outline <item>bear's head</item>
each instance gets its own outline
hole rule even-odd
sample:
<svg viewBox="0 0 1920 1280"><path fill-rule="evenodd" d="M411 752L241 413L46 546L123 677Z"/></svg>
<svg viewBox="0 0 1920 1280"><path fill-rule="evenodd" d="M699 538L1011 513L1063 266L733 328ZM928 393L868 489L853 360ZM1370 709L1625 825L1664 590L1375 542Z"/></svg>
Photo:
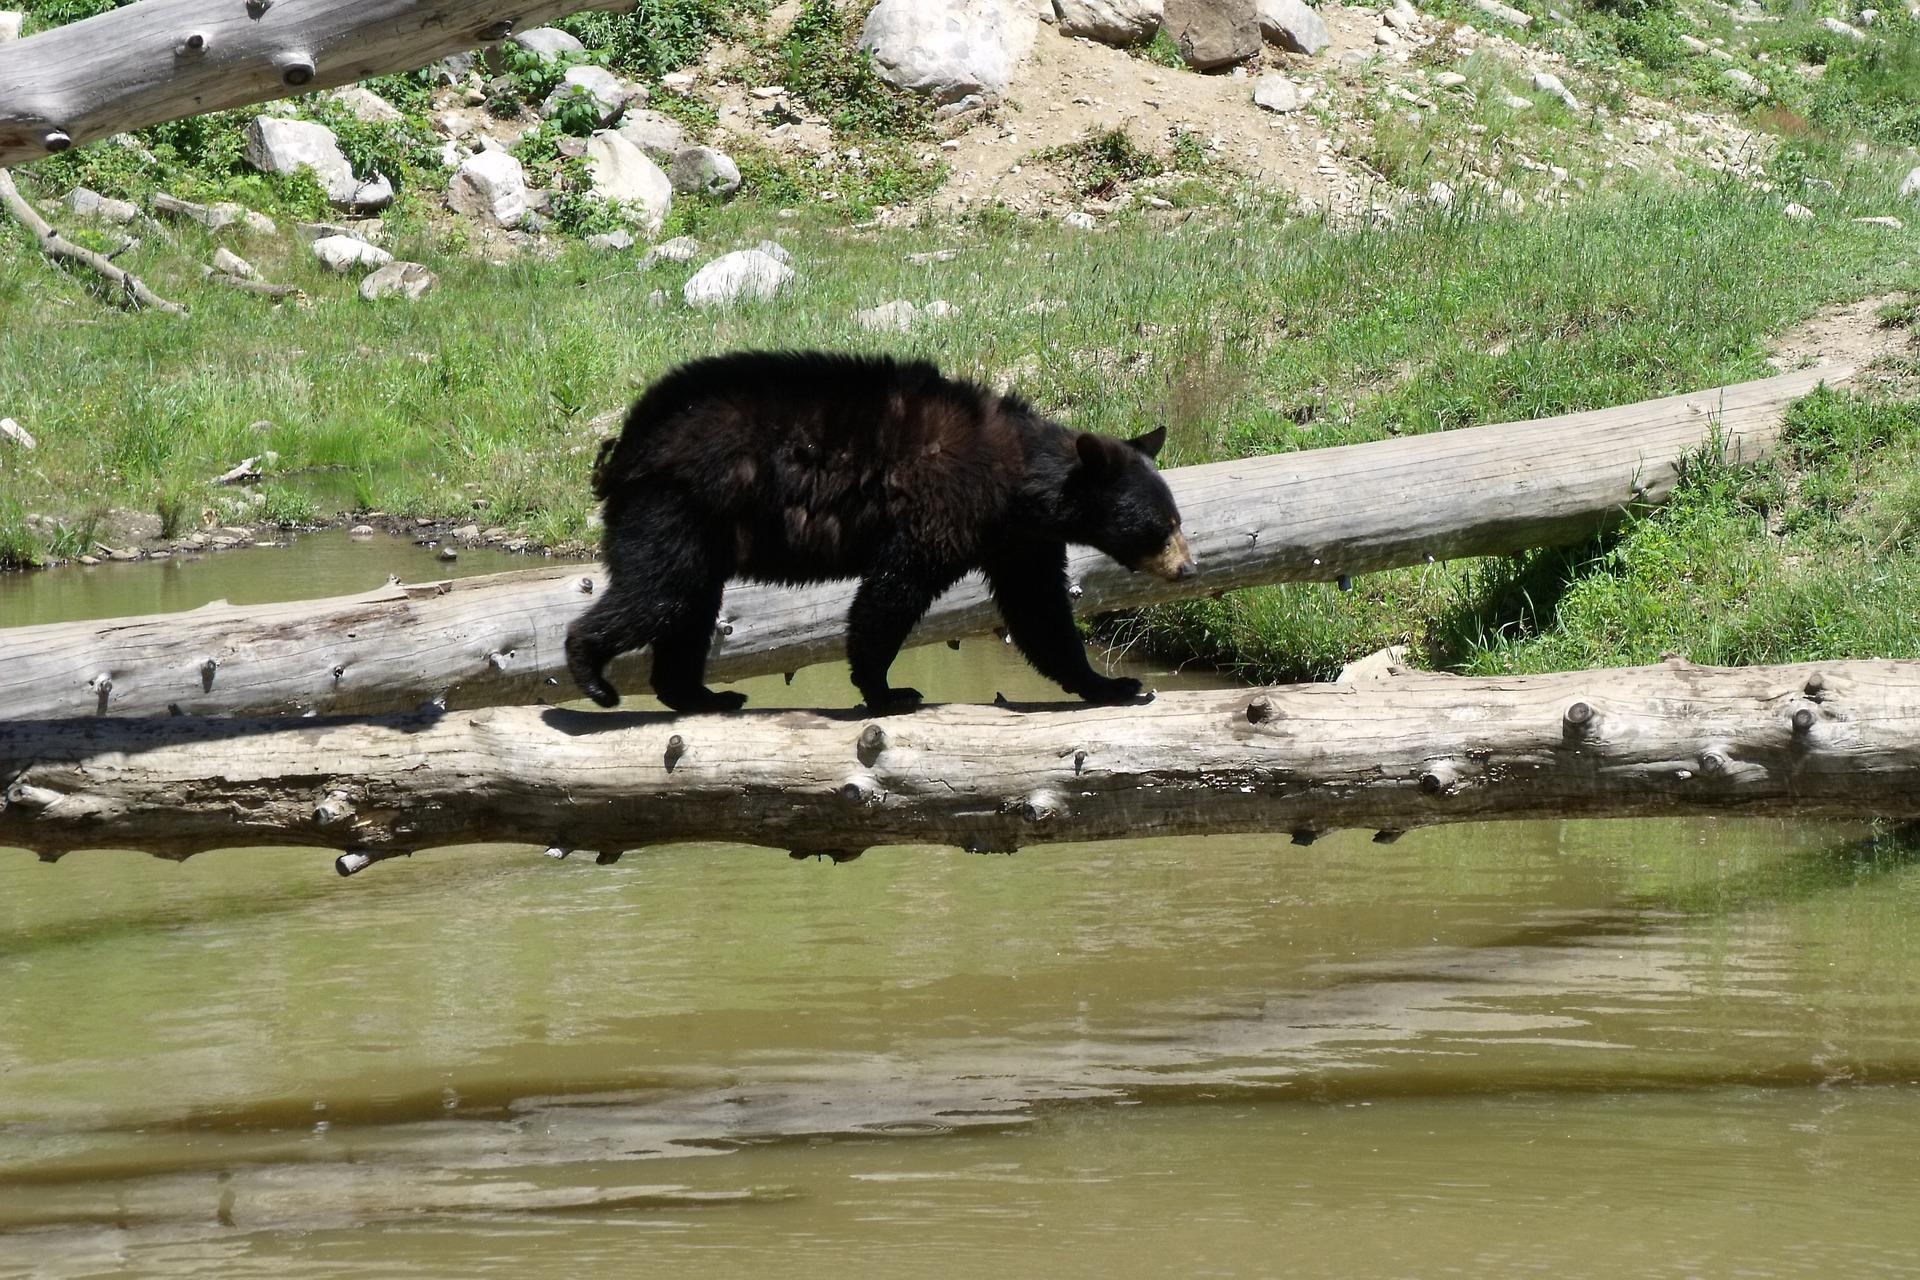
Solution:
<svg viewBox="0 0 1920 1280"><path fill-rule="evenodd" d="M1076 462L1066 484L1075 540L1091 545L1136 571L1149 572L1170 582L1194 577L1199 570L1181 528L1181 519L1172 494L1153 461L1166 441L1163 427L1126 441L1084 432L1074 438Z"/></svg>

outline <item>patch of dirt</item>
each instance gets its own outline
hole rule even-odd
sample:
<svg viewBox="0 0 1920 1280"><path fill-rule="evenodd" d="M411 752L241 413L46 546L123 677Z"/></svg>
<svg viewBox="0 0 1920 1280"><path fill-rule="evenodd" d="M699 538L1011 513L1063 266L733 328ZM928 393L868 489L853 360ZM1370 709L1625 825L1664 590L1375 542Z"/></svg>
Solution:
<svg viewBox="0 0 1920 1280"><path fill-rule="evenodd" d="M1830 307L1774 339L1769 363L1785 371L1827 363L1852 365L1857 371L1855 387L1874 386L1898 391L1920 383L1920 331L1907 324L1888 324L1877 315L1884 307L1913 300L1904 293L1888 293Z"/></svg>

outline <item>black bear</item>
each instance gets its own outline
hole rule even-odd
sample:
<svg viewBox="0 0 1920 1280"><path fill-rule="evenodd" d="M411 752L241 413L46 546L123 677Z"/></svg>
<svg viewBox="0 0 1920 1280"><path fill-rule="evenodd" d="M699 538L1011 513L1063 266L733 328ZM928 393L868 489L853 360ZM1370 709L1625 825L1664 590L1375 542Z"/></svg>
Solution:
<svg viewBox="0 0 1920 1280"><path fill-rule="evenodd" d="M1165 440L1162 428L1127 442L1068 429L1041 416L1017 398L942 376L931 363L834 354L743 352L693 361L667 374L637 400L618 439L604 443L593 476L594 493L604 501L604 555L611 584L567 632L567 664L580 689L603 707L619 701L603 670L615 655L652 643L652 690L667 707L684 712L737 709L746 696L707 689L704 670L725 582L736 576L789 584L860 578L849 616L847 648L853 682L875 714L913 709L918 691L888 686L887 673L905 638L936 598L970 569L983 571L1011 637L1037 671L1091 702L1122 702L1140 693L1137 679L1103 677L1090 666L1073 620L1065 569L1068 542L1095 546L1131 568L1178 580L1197 573L1173 498L1152 461Z"/></svg>

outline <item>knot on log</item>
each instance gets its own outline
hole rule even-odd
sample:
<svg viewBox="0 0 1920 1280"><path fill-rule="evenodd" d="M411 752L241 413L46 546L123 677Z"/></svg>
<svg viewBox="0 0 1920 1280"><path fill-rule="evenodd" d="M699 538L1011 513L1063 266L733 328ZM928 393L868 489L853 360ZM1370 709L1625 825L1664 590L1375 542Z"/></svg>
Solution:
<svg viewBox="0 0 1920 1280"><path fill-rule="evenodd" d="M1450 796L1459 786L1462 780L1458 768L1450 762L1440 761L1431 765L1420 775L1419 784L1422 793L1438 798Z"/></svg>
<svg viewBox="0 0 1920 1280"><path fill-rule="evenodd" d="M1732 768L1731 759L1725 751L1717 748L1710 748L1702 752L1699 761L1699 772L1704 778L1717 779L1724 778Z"/></svg>
<svg viewBox="0 0 1920 1280"><path fill-rule="evenodd" d="M668 740L663 755L665 768L668 773L672 773L677 764L687 753L688 748L683 736L674 733Z"/></svg>
<svg viewBox="0 0 1920 1280"><path fill-rule="evenodd" d="M1266 723L1275 718L1277 709L1269 697L1261 696L1252 700L1246 710L1246 717L1249 723L1256 724Z"/></svg>
<svg viewBox="0 0 1920 1280"><path fill-rule="evenodd" d="M50 810L66 797L61 792L25 783L19 783L4 793L4 807L13 807L34 814L44 813Z"/></svg>
<svg viewBox="0 0 1920 1280"><path fill-rule="evenodd" d="M864 727L857 740L856 747L856 756L863 766L872 767L889 745L889 738L883 728L877 724L869 724Z"/></svg>
<svg viewBox="0 0 1920 1280"><path fill-rule="evenodd" d="M210 692L219 666L217 658L210 656L204 660L200 667L200 673L203 692Z"/></svg>
<svg viewBox="0 0 1920 1280"><path fill-rule="evenodd" d="M879 804L884 798L884 791L871 776L860 774L851 777L841 784L837 793L844 802L858 808L864 808Z"/></svg>
<svg viewBox="0 0 1920 1280"><path fill-rule="evenodd" d="M486 663L489 667L496 671L504 673L517 655L517 650L511 649L491 652L487 655Z"/></svg>
<svg viewBox="0 0 1920 1280"><path fill-rule="evenodd" d="M176 56L183 58L199 56L204 53L207 47L207 39L204 33L195 32L188 35L175 50Z"/></svg>
<svg viewBox="0 0 1920 1280"><path fill-rule="evenodd" d="M1088 755L1087 751L1081 749L1075 751L1073 758L1075 775L1080 776L1084 771Z"/></svg>
<svg viewBox="0 0 1920 1280"><path fill-rule="evenodd" d="M1067 815L1068 809L1067 800L1057 792L1043 789L1034 792L1018 803L1016 808L1023 821L1030 825L1040 826Z"/></svg>
<svg viewBox="0 0 1920 1280"><path fill-rule="evenodd" d="M578 581L577 588L581 594L591 595L595 591L594 580L590 577L583 577Z"/></svg>
<svg viewBox="0 0 1920 1280"><path fill-rule="evenodd" d="M1803 692L1808 699L1819 702L1827 692L1827 683L1824 674L1816 671L1808 677L1803 686Z"/></svg>
<svg viewBox="0 0 1920 1280"><path fill-rule="evenodd" d="M1812 709L1804 707L1796 710L1790 718L1791 732L1796 739L1805 740L1810 736L1818 721L1818 716Z"/></svg>
<svg viewBox="0 0 1920 1280"><path fill-rule="evenodd" d="M71 136L65 131L60 129L52 129L43 138L43 144L46 150L51 153L60 153L70 148L72 144Z"/></svg>
<svg viewBox="0 0 1920 1280"><path fill-rule="evenodd" d="M1590 732L1595 716L1594 708L1586 701L1575 701L1566 708L1563 714L1563 734L1570 739L1577 739L1585 736Z"/></svg>
<svg viewBox="0 0 1920 1280"><path fill-rule="evenodd" d="M346 791L335 790L328 793L316 806L313 812L313 820L316 825L323 827L336 825L352 816L355 810L352 798Z"/></svg>
<svg viewBox="0 0 1920 1280"><path fill-rule="evenodd" d="M315 72L315 64L312 55L303 50L288 50L276 56L273 63L283 82L290 87L304 86L313 80Z"/></svg>
<svg viewBox="0 0 1920 1280"><path fill-rule="evenodd" d="M514 31L514 19L503 19L484 26L475 33L477 40L483 43L494 43L505 39Z"/></svg>

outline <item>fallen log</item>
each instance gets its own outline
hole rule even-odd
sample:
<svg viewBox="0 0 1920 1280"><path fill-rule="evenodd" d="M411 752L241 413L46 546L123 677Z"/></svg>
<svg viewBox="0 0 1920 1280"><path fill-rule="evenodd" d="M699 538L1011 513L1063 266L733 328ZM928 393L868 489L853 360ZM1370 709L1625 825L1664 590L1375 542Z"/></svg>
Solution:
<svg viewBox="0 0 1920 1280"><path fill-rule="evenodd" d="M33 235L42 252L50 258L75 262L99 275L110 288L115 298L136 309L146 307L172 314L185 315L188 308L158 296L137 277L113 264L109 257L79 245L59 234L20 193L11 176L4 168L0 168L0 208L4 208Z"/></svg>
<svg viewBox="0 0 1920 1280"><path fill-rule="evenodd" d="M1500 554L1585 538L1637 504L1659 503L1671 491L1681 460L1718 438L1730 457L1757 459L1774 447L1788 405L1821 382L1846 382L1852 369L1827 366L1704 392L1529 422L1491 425L1386 441L1172 469L1168 473L1203 573L1181 585L1130 572L1095 551L1077 550L1069 565L1078 611L1085 615L1281 581L1333 581L1346 575L1449 558ZM103 714L323 714L404 710L438 698L455 707L576 698L564 667L563 631L603 583L599 572L577 565L427 584L391 584L359 596L241 608L220 603L187 613L0 630L0 719ZM726 592L708 675L716 681L791 670L841 656L851 582L800 589L736 583ZM909 642L922 644L987 632L999 621L983 585L973 576L938 600ZM612 667L616 685L644 691L647 657L633 654Z"/></svg>
<svg viewBox="0 0 1920 1280"><path fill-rule="evenodd" d="M312 0L280 4L264 0L145 0L0 45L0 167L14 166L100 137L173 119L300 94L418 68L438 58L488 45L566 14L591 9L631 9L633 0Z"/></svg>
<svg viewBox="0 0 1920 1280"><path fill-rule="evenodd" d="M1870 661L1731 670L1679 664L1499 679L1404 674L1370 682L1168 694L1133 706L953 704L879 720L841 712L777 711L691 716L518 707L366 719L98 719L0 723L0 841L53 857L79 848L132 847L175 859L222 846L298 845L350 851L342 873L390 855L436 846L504 841L602 854L683 841L740 842L844 859L875 845L937 844L988 852L1034 844L1129 837L1289 831L1298 844L1337 828L1375 828L1384 836L1438 823L1500 819L1717 814L1908 819L1920 814L1920 661Z"/></svg>

